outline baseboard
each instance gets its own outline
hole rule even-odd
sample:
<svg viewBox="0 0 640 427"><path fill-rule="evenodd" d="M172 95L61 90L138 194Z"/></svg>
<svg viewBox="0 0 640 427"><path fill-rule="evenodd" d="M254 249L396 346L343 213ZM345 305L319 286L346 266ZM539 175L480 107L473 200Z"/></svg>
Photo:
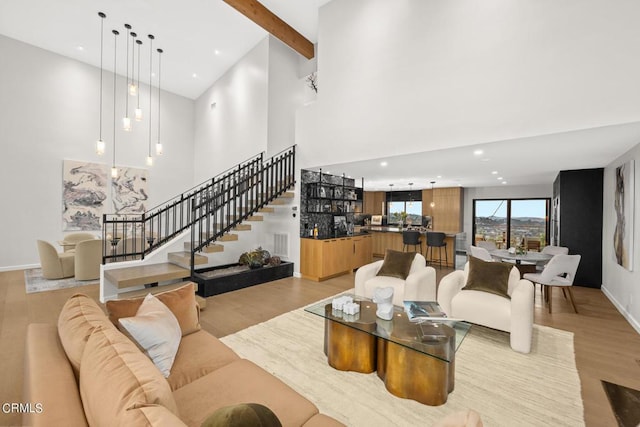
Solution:
<svg viewBox="0 0 640 427"><path fill-rule="evenodd" d="M294 271L293 276L295 278L302 278L302 274L299 272Z"/></svg>
<svg viewBox="0 0 640 427"><path fill-rule="evenodd" d="M606 286L602 285L601 290L605 295L624 317L636 331L640 334L640 322L633 317L615 298L607 289Z"/></svg>
<svg viewBox="0 0 640 427"><path fill-rule="evenodd" d="M0 267L0 272L31 269L35 268L39 268L42 266L39 264L26 264L28 265L14 266Z"/></svg>

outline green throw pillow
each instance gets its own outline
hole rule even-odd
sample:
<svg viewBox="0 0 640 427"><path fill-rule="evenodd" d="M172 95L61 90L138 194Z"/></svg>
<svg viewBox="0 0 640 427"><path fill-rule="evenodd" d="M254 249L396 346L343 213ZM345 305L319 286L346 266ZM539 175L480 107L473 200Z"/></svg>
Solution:
<svg viewBox="0 0 640 427"><path fill-rule="evenodd" d="M282 427L282 425L274 413L270 409L263 405L255 403L247 403L245 404L239 404L220 408L210 415L201 425L201 427L244 427L248 426L257 427Z"/></svg>
<svg viewBox="0 0 640 427"><path fill-rule="evenodd" d="M404 280L409 274L411 266L416 254L412 252L401 252L387 249L385 255L384 261L382 266L376 276L384 276L395 277Z"/></svg>
<svg viewBox="0 0 640 427"><path fill-rule="evenodd" d="M508 282L510 273L513 267L512 264L497 262L489 262L473 257L469 257L469 268L467 281L463 290L471 290L482 291L495 294L503 297L510 298L508 294Z"/></svg>

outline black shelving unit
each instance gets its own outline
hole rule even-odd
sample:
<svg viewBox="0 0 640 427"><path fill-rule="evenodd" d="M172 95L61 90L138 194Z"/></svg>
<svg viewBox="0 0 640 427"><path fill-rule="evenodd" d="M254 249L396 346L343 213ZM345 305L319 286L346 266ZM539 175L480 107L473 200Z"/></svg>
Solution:
<svg viewBox="0 0 640 427"><path fill-rule="evenodd" d="M320 171L303 170L301 182L301 236L308 237L313 227L317 224L320 236L330 236L335 234L334 223L334 216L345 216L347 224L353 224L355 215L363 212L363 187L356 187L356 180L342 176L327 174Z"/></svg>
<svg viewBox="0 0 640 427"><path fill-rule="evenodd" d="M570 254L581 254L581 260L574 281L574 285L598 288L602 285L602 254L603 194L603 168L592 169L561 171L554 182L553 189L554 195L552 217L552 244L568 247Z"/></svg>

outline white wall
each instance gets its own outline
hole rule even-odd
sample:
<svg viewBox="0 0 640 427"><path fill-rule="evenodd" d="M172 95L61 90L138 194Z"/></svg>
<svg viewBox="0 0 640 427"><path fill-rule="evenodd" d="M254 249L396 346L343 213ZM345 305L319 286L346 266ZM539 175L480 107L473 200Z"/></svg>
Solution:
<svg viewBox="0 0 640 427"><path fill-rule="evenodd" d="M112 74L104 73L103 140L107 143L106 154L102 157L95 155L95 142L98 137L99 95L99 69L0 35L0 52L5 60L0 68L0 149L2 160L0 171L0 192L3 201L0 216L4 244L0 246L0 270L17 268L21 266L40 264L35 241L39 239L55 242L63 238L62 223L62 166L65 159L111 164L113 119L112 86ZM162 123L161 134L164 144L164 153L149 170L149 208L178 194L191 186L194 177L191 170L193 155L193 101L164 91L162 97ZM148 121L144 121L141 126L134 122L134 130L128 134L117 128L117 165L144 168L148 148ZM125 78L118 78L117 87L123 89L118 94L117 111L118 123L124 114L124 98ZM143 99L142 105L148 105L148 87L142 85ZM110 200L107 200L105 212L112 212ZM154 145L157 127L154 123L153 130Z"/></svg>
<svg viewBox="0 0 640 427"><path fill-rule="evenodd" d="M268 83L269 39L265 38L199 97L195 103L195 148L194 167L196 183L202 182L235 165L267 149L268 111Z"/></svg>
<svg viewBox="0 0 640 427"><path fill-rule="evenodd" d="M640 15L640 2L632 0L568 0L561 2L550 0L487 0L480 2L473 0L335 0L320 8L318 59L320 86L317 104L300 113L297 134L299 144L304 145L315 164L334 164L336 153L350 161L575 130L636 121L640 113L640 86L636 83L640 70L640 56L632 53L640 35L636 17Z"/></svg>
<svg viewBox="0 0 640 427"><path fill-rule="evenodd" d="M295 115L305 98L305 81L298 76L300 66L299 55L275 38L267 36L195 101L195 152L194 159L196 182L204 181L250 157L264 151L267 157L295 144ZM296 262L296 271L299 255L298 245L299 219L293 217L291 207L298 204L298 194L288 205L276 207L276 212L264 214L264 221L252 223L252 232L238 232L240 241L223 243L226 251L208 256L214 265L236 262L241 253L259 246L273 252L274 233L289 233L290 259ZM213 101L217 106L211 108Z"/></svg>
<svg viewBox="0 0 640 427"><path fill-rule="evenodd" d="M472 244L473 236L473 199L491 199L524 198L551 198L553 194L552 182L548 185L509 186L482 187L470 188L464 188L464 207L463 230L466 234L467 242L467 246Z"/></svg>
<svg viewBox="0 0 640 427"><path fill-rule="evenodd" d="M640 334L640 273L640 144L639 144L606 167L604 171L603 214L603 282L602 289L618 309L629 321ZM633 271L629 271L616 263L613 247L613 235L616 223L616 216L614 206L615 168L629 160L635 160L635 210L633 219L634 225L634 231L633 242L634 246Z"/></svg>

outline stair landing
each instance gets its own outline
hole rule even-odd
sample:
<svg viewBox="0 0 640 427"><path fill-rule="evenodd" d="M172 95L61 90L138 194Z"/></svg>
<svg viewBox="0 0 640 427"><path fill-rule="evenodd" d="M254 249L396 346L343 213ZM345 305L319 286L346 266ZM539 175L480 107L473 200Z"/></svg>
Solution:
<svg viewBox="0 0 640 427"><path fill-rule="evenodd" d="M184 268L174 264L168 263L161 263L148 265L108 270L104 271L104 277L120 289L165 281L189 278L191 274L190 269Z"/></svg>

